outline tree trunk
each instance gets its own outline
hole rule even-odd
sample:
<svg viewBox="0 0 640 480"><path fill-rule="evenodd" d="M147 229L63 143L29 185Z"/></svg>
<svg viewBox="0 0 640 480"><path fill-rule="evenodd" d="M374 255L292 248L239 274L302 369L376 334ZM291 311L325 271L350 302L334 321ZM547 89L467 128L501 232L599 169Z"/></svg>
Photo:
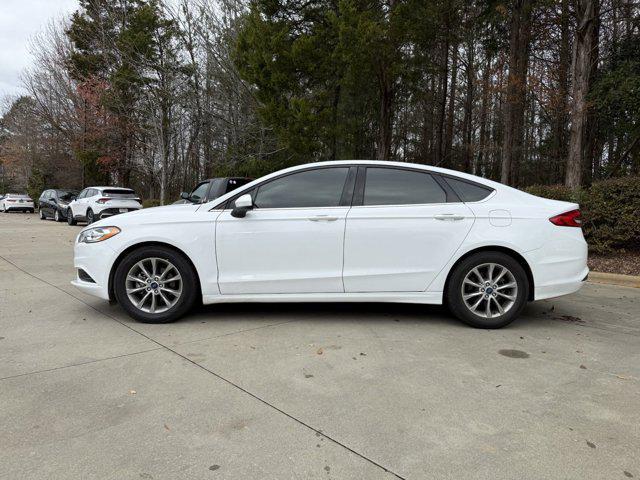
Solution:
<svg viewBox="0 0 640 480"><path fill-rule="evenodd" d="M388 78L388 72L384 69L380 75L380 106L378 136L378 140L376 158L379 160L390 160L392 134L392 121L393 111L392 107L393 101L393 87L391 84L391 79Z"/></svg>
<svg viewBox="0 0 640 480"><path fill-rule="evenodd" d="M492 57L488 52L486 55L486 60L482 75L482 100L480 110L479 152L473 174L485 175L484 162L486 156L487 142L487 132L488 134L487 124L489 105L490 86L491 76Z"/></svg>
<svg viewBox="0 0 640 480"><path fill-rule="evenodd" d="M435 156L434 160L435 165L440 165L443 160L444 123L445 123L446 104L448 88L448 79L449 49L450 45L448 33L447 34L442 49L442 61L440 69L439 87L440 95L440 99L438 107L438 113L436 134Z"/></svg>
<svg viewBox="0 0 640 480"><path fill-rule="evenodd" d="M466 64L466 88L464 108L463 129L463 167L465 172L472 173L472 161L473 157L472 138L472 121L475 81L475 57L474 53L475 45L472 39L466 44L467 53Z"/></svg>
<svg viewBox="0 0 640 480"><path fill-rule="evenodd" d="M458 60L458 43L456 42L452 47L453 50L452 55L451 78L451 84L447 116L447 121L443 156L443 160L440 166L447 167L453 164L451 157L453 142L453 135L455 116L455 106L457 86Z"/></svg>
<svg viewBox="0 0 640 480"><path fill-rule="evenodd" d="M573 52L572 67L573 99L571 113L571 126L569 148L566 170L565 182L566 186L573 188L581 186L583 182L583 171L586 162L587 152L589 105L587 99L591 84L594 64L598 60L594 57L596 52L599 8L599 0L577 0L576 5L577 24Z"/></svg>
<svg viewBox="0 0 640 480"><path fill-rule="evenodd" d="M560 31L560 40L558 74L558 86L556 94L555 109L553 121L553 129L552 150L549 168L549 173L552 183L558 183L563 177L563 167L567 152L566 144L567 144L568 115L569 75L569 67L571 60L571 55L569 33L570 19L569 0L562 0L561 7L561 12L559 21Z"/></svg>
<svg viewBox="0 0 640 480"><path fill-rule="evenodd" d="M519 167L522 155L524 116L527 87L527 78L531 24L532 0L514 0L510 31L509 64L509 70L506 89L506 95L504 121L503 154L502 159L501 182L509 185L517 186L519 181Z"/></svg>

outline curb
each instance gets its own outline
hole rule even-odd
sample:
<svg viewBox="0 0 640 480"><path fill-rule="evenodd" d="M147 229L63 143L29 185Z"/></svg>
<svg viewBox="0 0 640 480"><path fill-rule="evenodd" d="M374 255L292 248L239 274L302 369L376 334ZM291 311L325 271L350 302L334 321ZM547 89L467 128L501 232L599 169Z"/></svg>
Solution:
<svg viewBox="0 0 640 480"><path fill-rule="evenodd" d="M625 286L635 288L640 288L640 276L636 276L590 271L588 278L588 282L592 283L607 284Z"/></svg>

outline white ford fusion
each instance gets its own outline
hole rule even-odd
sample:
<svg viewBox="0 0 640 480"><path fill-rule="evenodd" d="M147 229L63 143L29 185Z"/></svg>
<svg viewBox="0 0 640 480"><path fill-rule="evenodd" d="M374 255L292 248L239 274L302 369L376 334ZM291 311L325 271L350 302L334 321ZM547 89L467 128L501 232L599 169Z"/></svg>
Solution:
<svg viewBox="0 0 640 480"><path fill-rule="evenodd" d="M403 163L364 161L341 161L302 165L270 174L206 204L169 206L142 210L99 221L79 233L75 246L76 287L87 293L119 303L133 318L144 322L159 323L177 320L199 299L205 304L232 302L394 302L432 304L446 303L456 316L473 327L498 328L515 320L527 302L576 292L587 278L587 246L580 227L580 213L576 204L543 199L479 177L440 168Z"/></svg>

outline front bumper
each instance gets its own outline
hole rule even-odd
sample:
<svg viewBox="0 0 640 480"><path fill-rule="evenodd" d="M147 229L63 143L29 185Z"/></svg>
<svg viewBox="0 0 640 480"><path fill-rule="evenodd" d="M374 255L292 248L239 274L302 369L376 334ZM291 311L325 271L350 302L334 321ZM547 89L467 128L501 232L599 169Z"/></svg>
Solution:
<svg viewBox="0 0 640 480"><path fill-rule="evenodd" d="M74 248L74 266L76 270L76 278L70 283L75 287L87 294L101 298L105 300L109 300L109 279L111 268L117 256L116 252L108 246L107 241L90 244L76 242ZM93 279L95 283L89 282L81 279L78 275L79 268L83 270Z"/></svg>

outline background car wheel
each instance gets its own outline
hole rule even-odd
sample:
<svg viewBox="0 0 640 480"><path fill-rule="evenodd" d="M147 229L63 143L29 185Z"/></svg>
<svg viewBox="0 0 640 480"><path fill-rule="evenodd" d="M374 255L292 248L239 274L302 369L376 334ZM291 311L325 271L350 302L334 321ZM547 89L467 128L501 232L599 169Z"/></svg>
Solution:
<svg viewBox="0 0 640 480"><path fill-rule="evenodd" d="M46 218L46 217L42 209L39 209L39 217L41 220L45 220Z"/></svg>
<svg viewBox="0 0 640 480"><path fill-rule="evenodd" d="M35 209L31 209L28 211L32 214L35 213Z"/></svg>
<svg viewBox="0 0 640 480"><path fill-rule="evenodd" d="M67 216L67 223L72 226L76 225L77 223L73 215L72 209L71 211L70 207L67 211L66 218Z"/></svg>
<svg viewBox="0 0 640 480"><path fill-rule="evenodd" d="M61 220L60 214L58 209L56 209L54 215L54 219L56 222L60 222Z"/></svg>
<svg viewBox="0 0 640 480"><path fill-rule="evenodd" d="M480 252L465 259L456 266L450 277L446 293L446 298L449 308L455 316L464 322L474 327L481 328L500 328L507 325L517 318L526 304L528 298L529 284L526 273L520 264L512 257L501 252Z"/></svg>
<svg viewBox="0 0 640 480"><path fill-rule="evenodd" d="M86 217L87 221L87 225L94 223L95 219L95 217L93 211L90 209L88 209Z"/></svg>
<svg viewBox="0 0 640 480"><path fill-rule="evenodd" d="M191 309L195 302L199 291L197 277L191 265L183 255L169 248L153 246L137 249L126 256L117 267L114 276L114 289L116 299L132 318L145 323L167 323L177 320Z"/></svg>

